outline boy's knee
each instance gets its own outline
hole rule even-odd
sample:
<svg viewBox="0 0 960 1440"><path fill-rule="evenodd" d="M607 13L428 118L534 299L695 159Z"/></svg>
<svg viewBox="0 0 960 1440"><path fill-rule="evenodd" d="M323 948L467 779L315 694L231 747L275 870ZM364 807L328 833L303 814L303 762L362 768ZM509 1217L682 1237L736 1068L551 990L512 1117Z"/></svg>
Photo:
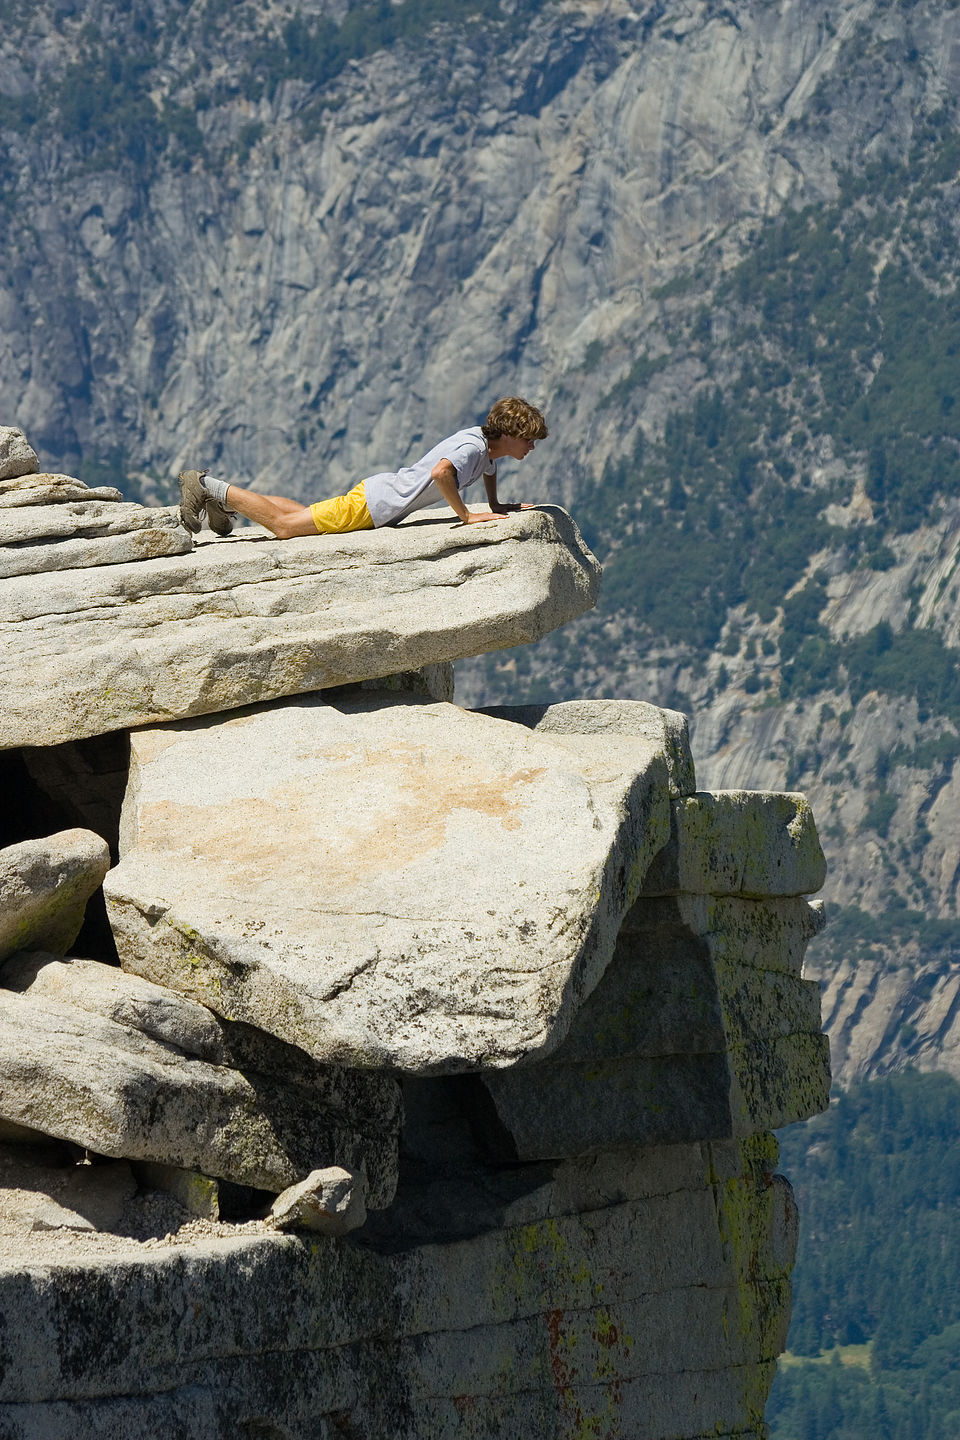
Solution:
<svg viewBox="0 0 960 1440"><path fill-rule="evenodd" d="M280 515L275 517L270 527L276 537L282 539L303 537L318 533L309 508L305 507L299 511Z"/></svg>

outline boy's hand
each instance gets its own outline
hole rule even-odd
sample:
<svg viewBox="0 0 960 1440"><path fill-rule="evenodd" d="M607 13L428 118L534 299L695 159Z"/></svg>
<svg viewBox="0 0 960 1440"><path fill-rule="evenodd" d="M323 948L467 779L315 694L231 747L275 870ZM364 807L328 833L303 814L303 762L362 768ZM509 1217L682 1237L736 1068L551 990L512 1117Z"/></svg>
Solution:
<svg viewBox="0 0 960 1440"><path fill-rule="evenodd" d="M495 520L499 518L499 514L488 511L484 511L476 512L468 511L462 523L467 524Z"/></svg>
<svg viewBox="0 0 960 1440"><path fill-rule="evenodd" d="M496 513L504 513L513 512L521 510L535 508L532 503L524 502L505 502L499 501L492 507Z"/></svg>

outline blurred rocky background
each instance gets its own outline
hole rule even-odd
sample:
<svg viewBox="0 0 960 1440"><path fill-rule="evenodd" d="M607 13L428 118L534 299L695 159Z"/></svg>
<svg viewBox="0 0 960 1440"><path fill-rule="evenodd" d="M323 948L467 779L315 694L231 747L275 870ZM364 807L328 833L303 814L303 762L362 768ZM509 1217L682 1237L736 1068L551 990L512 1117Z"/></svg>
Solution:
<svg viewBox="0 0 960 1440"><path fill-rule="evenodd" d="M957 236L960 10L938 0L564 5L467 0L324 4L6 2L0 47L0 417L26 427L44 470L167 506L178 468L193 464L311 499L413 455L450 427L477 421L497 394L519 391L547 409L552 436L501 489L569 505L606 570L599 609L537 644L458 665L461 704L618 695L688 712L701 785L802 788L812 800L828 858L830 926L811 945L812 972L822 979L836 1075L848 1085L915 1066L960 1076L958 867L960 437Z"/></svg>

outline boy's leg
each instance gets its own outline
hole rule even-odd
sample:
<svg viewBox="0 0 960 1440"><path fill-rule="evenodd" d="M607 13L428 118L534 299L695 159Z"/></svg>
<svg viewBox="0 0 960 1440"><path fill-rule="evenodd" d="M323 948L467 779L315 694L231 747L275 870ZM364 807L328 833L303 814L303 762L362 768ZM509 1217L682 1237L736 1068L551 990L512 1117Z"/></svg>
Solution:
<svg viewBox="0 0 960 1440"><path fill-rule="evenodd" d="M361 482L345 495L307 506L286 497L267 495L230 484L203 471L181 472L181 518L188 529L195 533L200 529L204 507L213 528L220 534L229 533L230 523L227 511L234 511L270 530L278 538L293 538L374 528L365 498L365 482ZM214 523L214 509L224 526Z"/></svg>
<svg viewBox="0 0 960 1440"><path fill-rule="evenodd" d="M235 511L269 530L278 538L288 538L317 535L317 530L310 508L285 497L263 495L231 484L227 488L225 503L227 509Z"/></svg>

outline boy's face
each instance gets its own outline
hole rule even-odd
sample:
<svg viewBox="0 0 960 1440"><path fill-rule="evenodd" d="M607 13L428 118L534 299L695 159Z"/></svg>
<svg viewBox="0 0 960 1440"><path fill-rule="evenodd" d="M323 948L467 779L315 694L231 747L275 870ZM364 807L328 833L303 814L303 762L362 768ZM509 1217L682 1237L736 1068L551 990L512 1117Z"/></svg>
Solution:
<svg viewBox="0 0 960 1440"><path fill-rule="evenodd" d="M501 439L503 456L520 460L533 451L536 441L520 436L511 436L503 435Z"/></svg>

